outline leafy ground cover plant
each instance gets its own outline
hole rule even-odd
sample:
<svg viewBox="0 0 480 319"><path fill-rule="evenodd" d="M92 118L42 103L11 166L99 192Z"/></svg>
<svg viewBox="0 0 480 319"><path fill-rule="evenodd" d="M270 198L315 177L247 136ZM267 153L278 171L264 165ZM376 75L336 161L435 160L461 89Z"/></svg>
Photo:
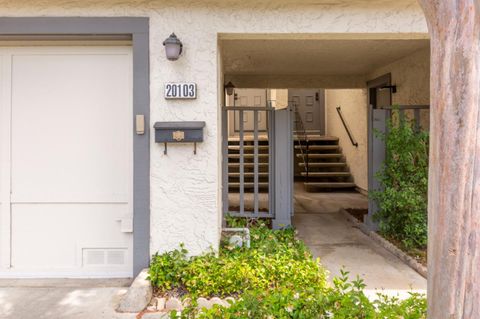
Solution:
<svg viewBox="0 0 480 319"><path fill-rule="evenodd" d="M394 114L394 120L387 123L388 134L377 134L386 144L386 160L381 170L376 176L382 185L381 189L371 192L371 196L377 201L379 209L374 217L379 223L380 233L393 240L401 243L404 249L410 252L417 250L425 250L427 245L427 225L428 171L428 147L429 141L428 132L416 128L415 123L407 118L398 117L398 109Z"/></svg>
<svg viewBox="0 0 480 319"><path fill-rule="evenodd" d="M250 228L252 241L250 249L233 247L224 241L218 254L210 253L195 257L189 257L187 251L182 247L175 251L154 255L149 272L149 276L158 293L166 295L179 291L191 299L190 305L180 313L174 311L170 313L171 318L193 319L228 319L253 318L257 319L290 318L348 318L392 318L417 319L426 318L426 305L424 297L413 294L406 302L382 296L378 301L372 302L362 293L365 286L360 279L348 281L348 272L342 272L342 276L333 280L333 286L327 283L327 273L318 260L314 260L305 244L295 238L295 233L293 229L275 231L268 228L260 222ZM198 310L195 300L199 297L234 296L238 300L229 307L221 307L217 305L210 309Z"/></svg>
<svg viewBox="0 0 480 319"><path fill-rule="evenodd" d="M244 248L236 248L224 242L218 256L212 252L196 257L188 257L187 252L184 248L163 254L154 256L151 265L149 272L150 279L155 287L161 292L167 292L173 290L180 290L192 295L207 297L217 296L222 297L236 295L255 289L265 290L279 287L288 288L315 285L326 285L326 272L320 265L318 260L314 260L303 242L294 238L294 230L273 231L261 224L260 226L251 228L252 245L250 249Z"/></svg>
<svg viewBox="0 0 480 319"><path fill-rule="evenodd" d="M287 319L293 318L304 319L326 318L353 319L367 318L372 319L417 319L426 318L426 299L421 295L413 293L409 299L401 300L383 295L379 295L377 300L372 302L363 294L364 285L361 279L349 281L347 272L342 272L342 277L335 278L333 287L312 287L294 290L288 289L275 289L264 291L251 291L242 296L241 300L234 303L228 308L216 306L208 310L204 309L200 311L193 306L181 313L172 313L170 318L190 319L194 318L205 319L238 319L242 318Z"/></svg>

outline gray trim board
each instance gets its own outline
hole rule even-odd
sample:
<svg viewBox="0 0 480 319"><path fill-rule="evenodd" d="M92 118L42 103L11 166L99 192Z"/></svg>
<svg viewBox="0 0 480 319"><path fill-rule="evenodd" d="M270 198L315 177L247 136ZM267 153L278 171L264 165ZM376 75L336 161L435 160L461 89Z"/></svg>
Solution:
<svg viewBox="0 0 480 319"><path fill-rule="evenodd" d="M0 17L0 34L4 35L15 34L26 34L30 35L39 34L70 34L74 35L83 34L148 34L149 32L149 19L146 17Z"/></svg>
<svg viewBox="0 0 480 319"><path fill-rule="evenodd" d="M133 107L132 122L135 123L135 114L144 114L146 123L150 123L149 68L149 18L145 17L6 17L0 17L0 36L11 35L117 35L128 35L132 36L133 62ZM143 268L149 267L150 257L149 241L150 237L150 158L149 129L142 135L137 135L132 132L133 136L134 165L133 170L134 189L133 200L133 274L134 278Z"/></svg>
<svg viewBox="0 0 480 319"><path fill-rule="evenodd" d="M291 226L292 222L293 208L293 186L294 188L293 178L293 119L290 105L287 109L275 110L274 121L275 132L274 139L275 148L274 149L274 197L275 217L272 222L273 229L279 229Z"/></svg>
<svg viewBox="0 0 480 319"><path fill-rule="evenodd" d="M385 112L378 112L375 107L376 99L375 89L387 85L391 85L391 74L389 73L367 82L368 101L368 190L371 191L379 188L379 182L376 180L375 175L380 169L385 159L385 143L375 136L374 131L378 130L385 133L386 125L386 121ZM369 196L368 205L368 214L365 223L369 230L378 230L378 224L373 220L373 216L378 210L377 203ZM392 101L391 93L390 95L390 105Z"/></svg>

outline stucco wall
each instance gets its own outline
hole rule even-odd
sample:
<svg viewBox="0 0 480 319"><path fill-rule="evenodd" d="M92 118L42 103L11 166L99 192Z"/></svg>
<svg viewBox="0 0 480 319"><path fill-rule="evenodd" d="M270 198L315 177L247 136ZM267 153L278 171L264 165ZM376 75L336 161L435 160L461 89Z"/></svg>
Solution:
<svg viewBox="0 0 480 319"><path fill-rule="evenodd" d="M72 1L68 0L0 0L0 16L150 16L151 112L151 128L155 121L190 120L206 121L205 142L198 146L198 153L193 155L192 145L169 146L168 156L163 155L163 146L151 144L151 252L170 250L183 241L193 254L218 245L221 213L220 160L219 103L222 99L218 80L220 72L218 65L218 34L249 33L316 33L349 33L354 39L358 33L399 34L426 33L427 29L423 14L415 0L394 1L376 0L372 1L290 0L268 1L247 0L229 1L146 0L142 1L116 0L105 1L93 0ZM198 99L191 101L165 101L163 97L163 84L168 81L192 81L198 83ZM183 42L185 51L182 58L174 63L165 60L162 42L173 30Z"/></svg>
<svg viewBox="0 0 480 319"><path fill-rule="evenodd" d="M368 115L367 110L367 93L366 89L327 89L325 93L327 125L327 135L339 137L339 144L346 159L355 183L361 189L368 190L368 144L367 119ZM353 135L358 144L358 147L353 146L337 112L336 107L340 106L346 122L350 128Z"/></svg>
<svg viewBox="0 0 480 319"><path fill-rule="evenodd" d="M430 51L428 48L416 52L404 58L382 67L373 70L368 76L369 80L373 79L391 72L391 82L397 86L397 93L392 94L392 103L400 105L428 105L430 94ZM420 123L423 128L429 129L429 114L428 110L421 110L420 115L421 119ZM409 117L413 116L413 112L409 112Z"/></svg>

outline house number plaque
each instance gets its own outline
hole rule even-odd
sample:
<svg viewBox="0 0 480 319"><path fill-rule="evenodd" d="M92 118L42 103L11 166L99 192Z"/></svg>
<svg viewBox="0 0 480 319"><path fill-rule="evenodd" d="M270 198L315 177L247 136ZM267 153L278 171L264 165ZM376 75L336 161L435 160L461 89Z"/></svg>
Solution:
<svg viewBox="0 0 480 319"><path fill-rule="evenodd" d="M165 99L196 99L197 94L196 89L196 84L194 83L174 83L170 82L165 84L165 91L164 95Z"/></svg>

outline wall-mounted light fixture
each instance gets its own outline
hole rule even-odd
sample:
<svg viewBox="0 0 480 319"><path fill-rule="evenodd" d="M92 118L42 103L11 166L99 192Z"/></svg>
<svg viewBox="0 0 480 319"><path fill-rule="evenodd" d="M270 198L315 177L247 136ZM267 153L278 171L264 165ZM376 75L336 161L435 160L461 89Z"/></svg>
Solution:
<svg viewBox="0 0 480 319"><path fill-rule="evenodd" d="M165 51L167 59L171 61L175 61L179 58L182 53L183 49L183 45L182 43L173 32L163 43L165 47Z"/></svg>
<svg viewBox="0 0 480 319"><path fill-rule="evenodd" d="M390 89L392 93L397 93L397 86L395 85L387 85L380 88L381 89Z"/></svg>
<svg viewBox="0 0 480 319"><path fill-rule="evenodd" d="M231 81L230 81L224 86L226 87L224 87L228 96L231 96L233 94L234 90L235 87Z"/></svg>

